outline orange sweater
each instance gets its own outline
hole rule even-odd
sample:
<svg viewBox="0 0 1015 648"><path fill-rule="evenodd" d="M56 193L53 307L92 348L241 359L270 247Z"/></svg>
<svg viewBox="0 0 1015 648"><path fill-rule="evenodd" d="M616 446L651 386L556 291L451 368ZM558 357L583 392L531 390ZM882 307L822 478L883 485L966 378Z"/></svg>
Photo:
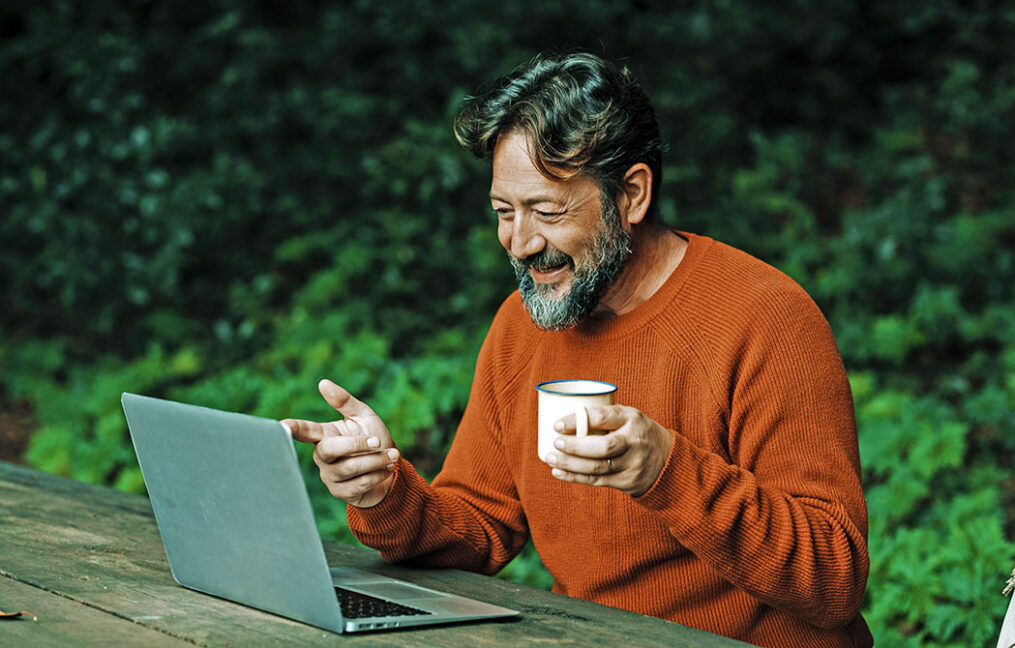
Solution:
<svg viewBox="0 0 1015 648"><path fill-rule="evenodd" d="M349 525L362 542L380 550L384 559L497 573L532 538L558 592L665 619L764 646L869 648L873 638L858 611L868 575L867 528L851 395L844 368L829 326L805 292L788 277L753 257L709 238L681 233L690 242L684 259L658 293L631 312L606 321L588 321L564 332L544 332L534 327L516 291L501 306L480 352L468 406L442 470L430 486L405 459L399 461L390 492L378 506L367 510L349 507ZM636 499L615 490L557 481L536 454L537 382L569 378L598 379L618 384L617 403L634 406L673 432L673 443L661 475L649 491Z"/></svg>

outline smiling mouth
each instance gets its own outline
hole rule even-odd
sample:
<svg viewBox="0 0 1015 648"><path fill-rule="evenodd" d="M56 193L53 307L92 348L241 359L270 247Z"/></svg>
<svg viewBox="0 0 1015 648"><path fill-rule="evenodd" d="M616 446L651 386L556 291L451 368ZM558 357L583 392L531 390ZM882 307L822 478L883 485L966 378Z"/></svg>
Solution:
<svg viewBox="0 0 1015 648"><path fill-rule="evenodd" d="M547 274L561 269L568 265L567 262L563 262L557 265L550 265L538 267L534 266L531 268L535 271L543 274Z"/></svg>
<svg viewBox="0 0 1015 648"><path fill-rule="evenodd" d="M560 274L569 267L569 263L565 262L560 264L552 266L541 266L543 267L532 266L530 270L534 280L540 283L551 283L559 278Z"/></svg>
<svg viewBox="0 0 1015 648"><path fill-rule="evenodd" d="M545 288L552 287L565 279L567 270L575 271L575 264L572 258L556 249L550 247L538 253L521 259L508 254L519 281L522 281L523 274L527 274L529 280L541 285Z"/></svg>

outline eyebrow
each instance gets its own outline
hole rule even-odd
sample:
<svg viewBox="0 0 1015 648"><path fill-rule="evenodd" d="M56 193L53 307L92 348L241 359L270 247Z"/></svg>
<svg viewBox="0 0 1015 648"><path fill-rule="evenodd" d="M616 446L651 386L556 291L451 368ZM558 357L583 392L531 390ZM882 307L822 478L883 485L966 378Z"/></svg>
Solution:
<svg viewBox="0 0 1015 648"><path fill-rule="evenodd" d="M526 199L522 201L522 205L529 206L545 202L549 202L559 204L563 203L559 197L541 196L534 196ZM488 195L490 200L496 200L510 204L510 201L492 193Z"/></svg>

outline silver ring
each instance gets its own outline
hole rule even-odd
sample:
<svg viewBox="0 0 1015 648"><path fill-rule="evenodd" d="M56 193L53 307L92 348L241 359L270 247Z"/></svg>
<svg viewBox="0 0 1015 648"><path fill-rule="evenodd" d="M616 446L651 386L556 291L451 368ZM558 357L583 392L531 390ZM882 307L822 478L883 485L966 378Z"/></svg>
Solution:
<svg viewBox="0 0 1015 648"><path fill-rule="evenodd" d="M609 473L613 473L614 472L614 468L612 462L612 458L607 458Z"/></svg>

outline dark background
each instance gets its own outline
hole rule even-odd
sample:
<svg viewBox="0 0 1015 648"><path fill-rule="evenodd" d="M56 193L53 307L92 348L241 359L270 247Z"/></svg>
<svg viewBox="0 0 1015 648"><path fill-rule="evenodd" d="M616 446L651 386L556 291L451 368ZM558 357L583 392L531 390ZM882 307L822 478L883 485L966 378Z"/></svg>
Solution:
<svg viewBox="0 0 1015 648"><path fill-rule="evenodd" d="M143 491L118 401L124 389L272 417L330 418L314 387L319 377L333 377L383 415L405 454L427 475L436 473L465 403L478 344L512 281L486 200L489 168L457 147L449 126L464 97L540 52L590 51L630 66L654 101L669 144L660 207L667 223L739 246L790 274L817 300L836 333L854 389L870 516L871 577L864 612L881 646L982 646L994 639L1007 602L998 595L1012 563L1015 426L1015 11L1005 2L557 2L347 2L336 5L209 0L201 2L4 2L0 14L0 456L79 479ZM342 508L327 496L303 455L322 533L351 542ZM529 549L503 575L545 587L550 581Z"/></svg>

